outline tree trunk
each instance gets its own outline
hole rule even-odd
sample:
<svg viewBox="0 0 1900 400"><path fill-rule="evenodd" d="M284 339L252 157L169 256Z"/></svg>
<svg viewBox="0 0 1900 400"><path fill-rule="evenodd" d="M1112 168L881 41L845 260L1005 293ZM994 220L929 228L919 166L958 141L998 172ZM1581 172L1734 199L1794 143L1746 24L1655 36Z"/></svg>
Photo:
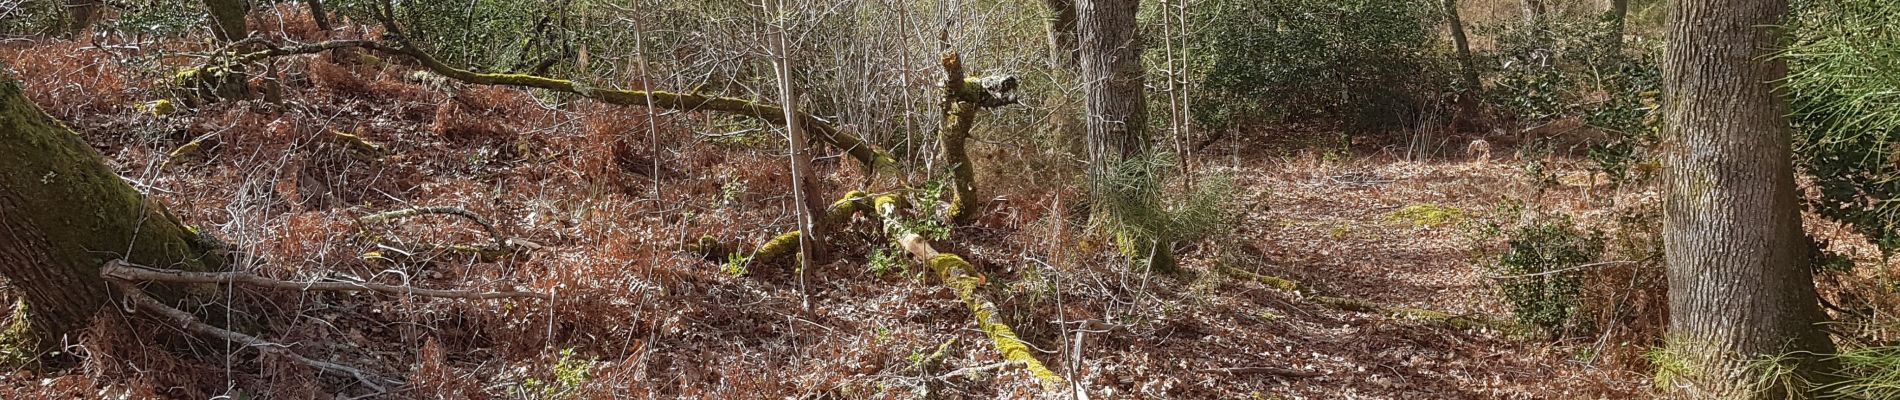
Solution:
<svg viewBox="0 0 1900 400"><path fill-rule="evenodd" d="M1077 12L1074 0L1043 0L1048 9L1045 18L1047 25L1050 47L1050 66L1065 70L1073 70L1078 62Z"/></svg>
<svg viewBox="0 0 1900 400"><path fill-rule="evenodd" d="M68 27L67 33L72 37L77 37L85 32L91 25L97 16L99 8L103 5L103 0L69 0L64 3L68 10L72 25Z"/></svg>
<svg viewBox="0 0 1900 400"><path fill-rule="evenodd" d="M1801 351L1824 355L1835 350L1825 331L1816 325L1826 318L1818 306L1804 241L1792 165L1789 109L1775 83L1786 77L1786 63L1773 55L1779 39L1774 27L1788 11L1786 0L1684 0L1673 2L1664 70L1665 134L1662 148L1665 165L1665 243L1669 283L1671 348L1686 366L1688 384L1677 388L1692 398L1745 399L1783 398L1804 388L1749 385L1762 371L1749 371L1751 360ZM1815 365L1801 365L1804 374L1825 368Z"/></svg>
<svg viewBox="0 0 1900 400"><path fill-rule="evenodd" d="M1123 162L1147 155L1150 147L1140 42L1136 36L1139 0L1078 0L1077 4L1080 75L1084 89L1091 192L1096 200L1096 213L1115 213L1119 202L1152 202L1157 193L1145 190L1128 191L1108 185ZM1171 244L1162 237L1128 237L1126 253L1150 260L1153 269L1172 269Z"/></svg>
<svg viewBox="0 0 1900 400"><path fill-rule="evenodd" d="M1459 95L1457 114L1454 119L1454 132L1467 127L1478 119L1482 86L1469 44L1469 40L1461 20L1456 0L1443 0L1447 15L1447 20L1461 69L1461 79L1465 88Z"/></svg>
<svg viewBox="0 0 1900 400"><path fill-rule="evenodd" d="M0 172L0 222L0 274L22 293L28 326L7 328L7 333L25 333L5 340L18 345L22 339L31 347L46 351L73 339L109 301L107 286L98 273L107 261L122 258L138 264L202 271L222 264L221 258L196 240L197 236L160 207L148 201L107 166L103 157L73 132L44 113L24 97L19 85L10 77L0 74Z"/></svg>
<svg viewBox="0 0 1900 400"><path fill-rule="evenodd" d="M1615 55L1620 55L1626 29L1625 24L1628 8L1628 0L1610 0L1610 10L1607 11L1606 17L1610 26L1610 31L1608 35L1609 42L1607 44L1610 49L1610 54Z"/></svg>
<svg viewBox="0 0 1900 400"><path fill-rule="evenodd" d="M1535 22L1543 18L1548 11L1547 4L1542 0L1523 0L1523 7L1525 11L1526 21Z"/></svg>
<svg viewBox="0 0 1900 400"><path fill-rule="evenodd" d="M226 43L244 39L248 34L246 15L250 9L246 0L203 0L211 18L211 26L215 37L220 41Z"/></svg>
<svg viewBox="0 0 1900 400"><path fill-rule="evenodd" d="M325 10L321 0L304 0L311 13L313 22L318 29L328 31L331 27Z"/></svg>

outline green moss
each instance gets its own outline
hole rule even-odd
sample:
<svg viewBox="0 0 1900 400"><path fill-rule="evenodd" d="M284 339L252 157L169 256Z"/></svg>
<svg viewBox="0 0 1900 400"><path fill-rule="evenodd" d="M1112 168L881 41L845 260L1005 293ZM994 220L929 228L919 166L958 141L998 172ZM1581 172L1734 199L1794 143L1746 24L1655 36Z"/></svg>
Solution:
<svg viewBox="0 0 1900 400"><path fill-rule="evenodd" d="M39 345L39 340L33 333L31 322L28 317L29 309L27 303L22 299L16 301L11 314L4 323L4 328L0 328L0 368L24 368L33 366L38 357L40 350L44 348Z"/></svg>
<svg viewBox="0 0 1900 400"><path fill-rule="evenodd" d="M752 256L754 261L766 263L774 262L788 258L798 252L801 232L794 230L777 236L760 245Z"/></svg>
<svg viewBox="0 0 1900 400"><path fill-rule="evenodd" d="M149 201L111 169L101 155L75 133L46 114L26 99L19 86L8 76L0 75L0 128L0 172L0 186L7 189L0 196L0 207L10 207L9 224L32 233L26 246L39 247L48 258L42 261L48 275L70 281L71 291L53 299L28 297L28 301L48 301L62 304L31 304L42 313L30 314L35 327L54 337L85 327L90 312L99 309L108 299L97 269L107 261L122 258L137 264L203 271L223 266L222 256L196 245L195 236L161 206ZM185 292L176 286L156 286L154 295L174 301ZM213 284L200 291L216 291Z"/></svg>
<svg viewBox="0 0 1900 400"><path fill-rule="evenodd" d="M1414 226L1437 226L1460 221L1466 217L1464 211L1455 207L1429 203L1422 203L1405 206L1387 215L1385 219L1390 222L1407 223Z"/></svg>
<svg viewBox="0 0 1900 400"><path fill-rule="evenodd" d="M1290 292L1299 292L1299 286L1297 282L1287 279L1279 277L1259 274L1231 267L1223 266L1218 266L1218 270L1227 274L1260 283L1269 287Z"/></svg>

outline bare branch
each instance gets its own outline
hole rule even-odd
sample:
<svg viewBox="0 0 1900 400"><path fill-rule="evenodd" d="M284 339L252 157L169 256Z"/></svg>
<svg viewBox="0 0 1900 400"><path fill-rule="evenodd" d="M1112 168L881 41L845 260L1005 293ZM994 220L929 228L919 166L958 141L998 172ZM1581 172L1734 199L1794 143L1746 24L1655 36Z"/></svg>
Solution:
<svg viewBox="0 0 1900 400"><path fill-rule="evenodd" d="M335 363L307 358L290 350L288 346L263 340L256 337L212 326L199 321L191 314L163 304L145 294L139 289L123 282L114 282L128 301L142 309L170 319L179 324L186 330L199 334L242 344L246 347L255 348L262 352L277 354L294 360L330 374L355 378L365 386L379 394L388 392L378 381L400 384L404 382L379 378L360 369ZM107 263L109 270L115 263Z"/></svg>
<svg viewBox="0 0 1900 400"><path fill-rule="evenodd" d="M123 260L112 260L101 268L101 275L109 278L127 281L140 281L186 283L242 283L256 286L289 290L308 291L369 291L400 295L414 295L427 297L473 299L522 298L532 298L551 300L552 296L543 293L511 291L495 292L483 292L429 289L361 282L297 282L278 280L247 273L231 272L196 272L148 267L130 263Z"/></svg>

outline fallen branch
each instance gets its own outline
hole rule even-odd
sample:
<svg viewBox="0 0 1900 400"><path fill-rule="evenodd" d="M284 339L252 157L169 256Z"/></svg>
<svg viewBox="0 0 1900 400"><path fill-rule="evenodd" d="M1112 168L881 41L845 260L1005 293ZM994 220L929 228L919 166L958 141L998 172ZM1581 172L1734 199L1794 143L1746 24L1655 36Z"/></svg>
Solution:
<svg viewBox="0 0 1900 400"><path fill-rule="evenodd" d="M112 260L101 268L101 276L126 281L136 281L219 284L230 283L241 283L256 286L297 291L369 291L400 295L414 295L427 297L473 299L532 298L551 300L552 296L543 293L511 291L497 292L483 292L429 289L362 282L297 282L278 280L247 273L233 272L197 272L155 268L133 264L122 260Z"/></svg>
<svg viewBox="0 0 1900 400"><path fill-rule="evenodd" d="M179 324L188 331L202 335L239 343L250 348L255 348L260 351L280 355L330 374L353 378L378 394L389 393L378 381L401 385L401 381L381 379L360 369L340 364L307 358L292 351L285 345L266 341L256 337L212 326L199 321L191 314L163 304L145 294L139 289L124 282L115 282L114 286L118 287L127 300L139 308L170 319ZM108 274L107 278L117 278Z"/></svg>
<svg viewBox="0 0 1900 400"><path fill-rule="evenodd" d="M436 207L416 207L373 214L359 218L359 221L372 222L393 222L412 217L424 215L448 215L460 217L467 219L479 225L486 231L497 246L504 249L510 247L509 241L500 234L499 230L485 219L475 213L459 207L438 206Z"/></svg>
<svg viewBox="0 0 1900 400"><path fill-rule="evenodd" d="M796 254L801 232L796 230L778 235L756 247L749 259L754 262L771 263L786 259ZM860 212L869 210L870 195L856 190L847 193L828 207L824 216L824 226L840 226L848 222L850 218ZM726 262L735 251L732 246L722 243L710 236L702 236L697 243L689 245L687 249L698 253L709 262Z"/></svg>
<svg viewBox="0 0 1900 400"><path fill-rule="evenodd" d="M1285 291L1298 293L1300 290L1298 283L1288 279L1275 276L1260 274L1225 265L1217 265L1216 269L1221 272L1233 276L1257 282L1273 288Z"/></svg>
<svg viewBox="0 0 1900 400"><path fill-rule="evenodd" d="M885 220L885 229L905 251L937 273L943 284L951 288L971 311L978 326L991 340L1006 362L1019 362L1036 379L1041 382L1045 390L1053 392L1066 385L1065 380L1038 360L1027 345L1001 318L997 305L979 290L985 279L975 272L975 267L956 254L938 252L920 235L904 227L899 214L906 206L904 201L893 195L878 196L873 202L878 214Z"/></svg>
<svg viewBox="0 0 1900 400"><path fill-rule="evenodd" d="M687 111L715 111L744 116L770 123L783 125L786 121L786 111L780 106L733 97L709 96L696 93L678 93L662 91L644 91L597 88L567 80L526 74L479 73L447 65L405 39L399 34L391 33L390 37L395 38L399 46L390 46L374 42L359 42L359 46L386 53L408 57L434 73L466 83L541 89L569 93L615 105L650 107ZM863 165L868 175L874 176L879 172L896 170L896 159L877 147L841 130L834 124L803 112L795 112L803 126L818 133L815 138L846 152ZM385 21L386 25L393 27L393 23Z"/></svg>

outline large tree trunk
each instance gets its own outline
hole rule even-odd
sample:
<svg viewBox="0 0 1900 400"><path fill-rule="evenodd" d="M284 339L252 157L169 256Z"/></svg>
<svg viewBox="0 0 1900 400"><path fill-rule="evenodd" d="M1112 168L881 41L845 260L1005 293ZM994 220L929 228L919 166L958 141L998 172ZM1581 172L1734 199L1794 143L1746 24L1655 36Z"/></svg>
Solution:
<svg viewBox="0 0 1900 400"><path fill-rule="evenodd" d="M244 39L248 34L246 16L249 10L249 6L246 0L203 0L211 18L211 27L216 38L222 42L231 42Z"/></svg>
<svg viewBox="0 0 1900 400"><path fill-rule="evenodd" d="M1664 74L1665 124L1665 248L1668 262L1671 350L1688 365L1690 385L1679 385L1692 398L1747 399L1783 398L1782 391L1801 388L1752 386L1744 382L1762 371L1749 371L1749 360L1799 351L1825 355L1834 349L1825 331L1815 324L1826 318L1819 309L1803 237L1791 159L1791 132L1788 108L1775 83L1786 76L1786 63L1773 55L1779 39L1774 29L1788 10L1787 0L1680 0L1672 4Z"/></svg>
<svg viewBox="0 0 1900 400"><path fill-rule="evenodd" d="M1098 214L1116 212L1116 203L1153 201L1154 193L1143 190L1131 191L1107 185L1124 161L1147 155L1150 147L1140 43L1136 37L1139 0L1078 0L1077 4L1080 76L1084 89L1090 184ZM1164 238L1151 237L1129 237L1125 244L1134 247L1123 251L1139 258L1149 258L1156 269L1172 269L1171 245Z"/></svg>
<svg viewBox="0 0 1900 400"><path fill-rule="evenodd" d="M121 258L137 264L202 271L221 264L220 258L196 240L197 236L126 183L106 165L104 158L74 133L29 102L13 79L0 73L0 172L0 235L0 274L22 293L26 308L25 330L5 330L26 335L7 338L10 342L24 339L43 351L75 338L75 332L85 328L109 300L106 283L101 279L98 269L108 261Z"/></svg>
<svg viewBox="0 0 1900 400"><path fill-rule="evenodd" d="M1482 86L1469 44L1468 38L1460 17L1457 0L1444 0L1448 25L1461 69L1461 77L1464 90L1459 94L1457 115L1454 121L1454 131L1469 127L1479 116L1480 97L1482 93Z"/></svg>

